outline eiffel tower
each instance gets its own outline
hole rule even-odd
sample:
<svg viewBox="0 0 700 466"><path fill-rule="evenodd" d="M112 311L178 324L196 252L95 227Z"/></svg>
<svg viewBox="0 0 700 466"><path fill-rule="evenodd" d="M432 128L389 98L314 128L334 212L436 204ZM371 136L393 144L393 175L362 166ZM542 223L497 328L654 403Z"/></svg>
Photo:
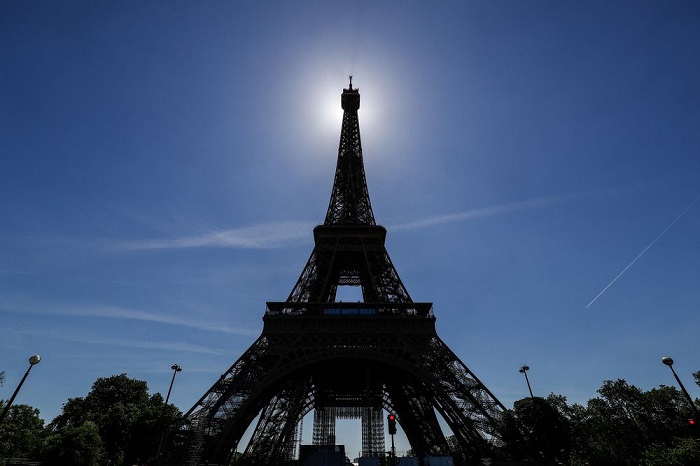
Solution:
<svg viewBox="0 0 700 466"><path fill-rule="evenodd" d="M450 456L451 452L436 413L444 419L468 463L486 455L494 443L501 442L494 427L506 408L437 336L431 303L412 301L385 248L386 229L375 222L365 177L358 116L360 93L350 84L341 94L341 106L344 111L334 183L325 221L313 230L315 246L286 302L267 302L262 334L185 415L183 465L194 466L202 464L226 464L249 427L257 420L243 457L246 464L287 465L297 453L304 417L313 410L313 444L320 448L335 445L335 425L337 419L360 419L362 428L362 456L385 457L384 411L394 413L416 456ZM360 287L362 302L335 301L339 286Z"/></svg>

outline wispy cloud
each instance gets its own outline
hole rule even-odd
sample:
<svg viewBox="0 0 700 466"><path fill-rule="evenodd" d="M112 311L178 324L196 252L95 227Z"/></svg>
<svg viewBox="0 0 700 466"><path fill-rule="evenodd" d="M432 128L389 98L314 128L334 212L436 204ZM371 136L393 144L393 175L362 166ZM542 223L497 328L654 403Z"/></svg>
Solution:
<svg viewBox="0 0 700 466"><path fill-rule="evenodd" d="M198 329L203 330L237 335L254 336L260 333L260 329L256 330L212 323L206 320L200 319L185 319L159 314L155 314L136 310L117 307L105 306L70 310L63 313L79 316L87 316L152 322Z"/></svg>
<svg viewBox="0 0 700 466"><path fill-rule="evenodd" d="M310 233L315 225L309 222L281 222L255 225L236 229L213 229L196 235L173 238L140 240L123 243L119 246L126 249L142 250L198 248L207 247L253 249L279 248L298 244L310 238ZM512 212L539 208L568 202L585 194L536 198L501 205L430 217L424 219L388 226L392 231L409 230L427 228L435 225L446 224L461 221L507 214Z"/></svg>
<svg viewBox="0 0 700 466"><path fill-rule="evenodd" d="M71 342L86 344L93 344L101 346L111 346L142 349L173 351L218 355L226 355L229 351L216 349L199 345L195 345L182 342L166 342L135 340L131 340L120 338L116 338L112 339L100 337L91 337L83 334L79 335L70 335L64 332L48 332L30 330L16 332L26 335L31 335Z"/></svg>
<svg viewBox="0 0 700 466"><path fill-rule="evenodd" d="M300 243L302 241L310 238L310 232L314 225L307 222L282 222L256 225L235 229L206 231L197 235L177 238L132 241L122 244L122 248L147 250L152 249L173 249L211 247L253 249L278 248Z"/></svg>
<svg viewBox="0 0 700 466"><path fill-rule="evenodd" d="M429 217L424 219L406 223L389 226L392 231L420 229L438 225L473 219L489 217L506 214L511 212L539 208L563 203L571 200L574 197L568 196L554 197L537 198L510 203L501 205L437 216Z"/></svg>
<svg viewBox="0 0 700 466"><path fill-rule="evenodd" d="M4 306L4 311L40 315L92 317L159 323L201 330L246 336L254 336L259 334L260 329L254 329L231 326L216 322L212 322L204 319L185 319L162 314L151 313L138 310L108 306L64 306L59 307L53 303L50 307L36 306L22 306L22 310L17 310L16 306ZM42 311L42 309L51 309L51 311Z"/></svg>

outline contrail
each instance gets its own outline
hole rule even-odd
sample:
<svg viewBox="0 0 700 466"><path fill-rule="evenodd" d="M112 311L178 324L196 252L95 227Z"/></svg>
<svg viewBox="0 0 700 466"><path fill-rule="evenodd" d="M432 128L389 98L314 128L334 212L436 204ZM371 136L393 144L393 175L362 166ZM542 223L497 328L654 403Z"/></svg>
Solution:
<svg viewBox="0 0 700 466"><path fill-rule="evenodd" d="M700 196L693 201L648 245L613 279L607 286L586 305L586 309L590 306L614 284L636 261L660 239L695 205L700 200Z"/></svg>

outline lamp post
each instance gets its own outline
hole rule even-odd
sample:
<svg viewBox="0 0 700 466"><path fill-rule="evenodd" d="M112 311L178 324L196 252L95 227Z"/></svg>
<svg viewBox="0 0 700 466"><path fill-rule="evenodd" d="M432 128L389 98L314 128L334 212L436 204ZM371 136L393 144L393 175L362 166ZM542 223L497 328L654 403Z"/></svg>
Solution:
<svg viewBox="0 0 700 466"><path fill-rule="evenodd" d="M527 375L527 371L530 369L528 365L523 365L519 370L520 373L524 374L525 378L531 398L535 398L534 397L529 380Z"/></svg>
<svg viewBox="0 0 700 466"><path fill-rule="evenodd" d="M33 366L37 364L41 361L41 357L38 355L34 355L29 358L29 367L9 400L7 404L0 415L0 425L7 414L14 400L22 386L28 375Z"/></svg>
<svg viewBox="0 0 700 466"><path fill-rule="evenodd" d="M182 368L177 364L173 364L171 367L173 373L169 387L163 407L161 413L161 422L162 422L172 389L174 382L176 376L178 372L182 371ZM162 447L164 439L166 432L166 428L163 424L163 430L161 436L156 454L156 460L159 461Z"/></svg>
<svg viewBox="0 0 700 466"><path fill-rule="evenodd" d="M698 408L685 388L683 384L673 368L673 364L674 362L672 358L665 355L662 359L662 363L668 366L672 372L682 391L688 400L692 408L696 418L700 418L700 412Z"/></svg>
<svg viewBox="0 0 700 466"><path fill-rule="evenodd" d="M182 371L182 369L179 365L175 364L174 363L171 367L172 371L173 369L173 374L168 391L163 409L164 410L165 410L165 406L167 406L176 375L178 372Z"/></svg>

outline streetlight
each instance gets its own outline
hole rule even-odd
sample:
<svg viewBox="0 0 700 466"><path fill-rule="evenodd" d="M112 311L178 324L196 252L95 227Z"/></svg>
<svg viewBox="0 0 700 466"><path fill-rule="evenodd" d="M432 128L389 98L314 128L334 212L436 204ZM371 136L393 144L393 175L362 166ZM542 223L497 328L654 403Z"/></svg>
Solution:
<svg viewBox="0 0 700 466"><path fill-rule="evenodd" d="M662 363L668 366L671 370L682 391L688 400L695 414L696 418L700 418L700 413L698 408L685 388L683 384L673 368L673 364L674 362L672 358L665 355L662 359Z"/></svg>
<svg viewBox="0 0 700 466"><path fill-rule="evenodd" d="M177 364L172 364L171 368L173 372L169 388L161 413L161 422L162 422L169 399L172 389L176 375L179 372L183 369ZM166 432L165 426L163 426L163 430L161 436L156 454L156 459L160 461L160 456L162 447Z"/></svg>
<svg viewBox="0 0 700 466"><path fill-rule="evenodd" d="M41 357L38 355L34 355L29 358L29 367L9 400L7 404L0 415L0 422L1 424L9 410L14 400L33 366L37 364L41 361Z"/></svg>
<svg viewBox="0 0 700 466"><path fill-rule="evenodd" d="M179 365L175 364L174 363L171 367L172 371L173 369L173 374L169 388L166 398L165 403L163 410L164 410L168 403L172 388L174 383L175 377L178 372L182 371L182 369Z"/></svg>
<svg viewBox="0 0 700 466"><path fill-rule="evenodd" d="M527 384L531 398L535 398L534 397L529 380L527 375L527 371L530 369L528 365L523 365L519 370L520 373L524 374Z"/></svg>

